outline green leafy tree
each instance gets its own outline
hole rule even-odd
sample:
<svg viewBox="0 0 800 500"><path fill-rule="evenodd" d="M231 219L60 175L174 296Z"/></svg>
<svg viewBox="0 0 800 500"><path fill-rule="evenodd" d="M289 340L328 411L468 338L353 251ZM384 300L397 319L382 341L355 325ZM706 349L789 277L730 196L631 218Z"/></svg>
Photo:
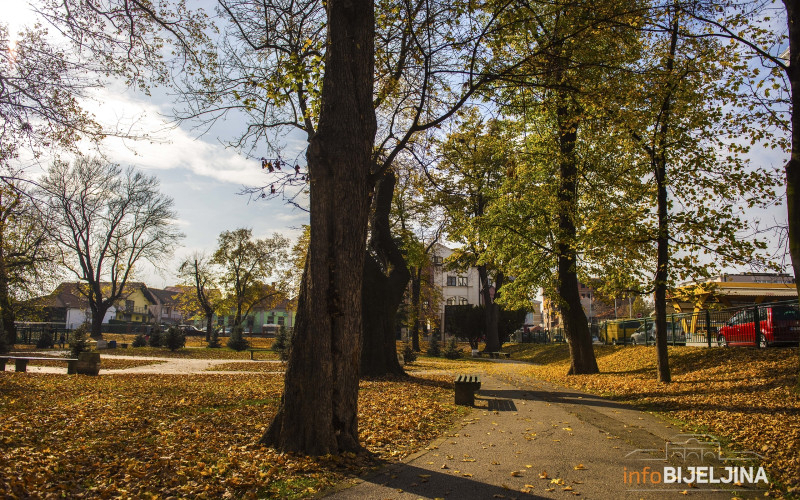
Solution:
<svg viewBox="0 0 800 500"><path fill-rule="evenodd" d="M272 286L266 282L269 278L279 274L279 270L286 265L288 259L287 250L289 241L277 233L268 238L261 239L253 238L251 229L241 228L233 231L223 231L218 238L218 245L211 262L219 267L218 282L225 292L225 301L224 306L233 312L233 326L239 326L256 305L272 305L285 296L285 285L279 284Z"/></svg>
<svg viewBox="0 0 800 500"><path fill-rule="evenodd" d="M577 4L566 2L531 3L508 18L512 26L495 39L497 57L503 58L520 51L534 51L543 46L549 48L520 66L516 83L497 92L503 111L516 119L515 141L506 141L518 162L506 177L502 193L489 208L485 223L491 230L487 236L493 256L515 280L506 284L501 301L511 306L523 307L540 285L558 303L569 344L572 375L598 372L586 316L581 306L578 282L580 275L586 275L585 250L604 245L610 251L607 255L611 264L627 262L627 269L637 270L630 262L639 262L644 252L624 248L618 253L614 251L621 246L606 238L619 230L636 227L628 224L642 202L635 188L642 171L625 159L631 152L614 147L618 134L607 132L610 116L605 112L629 72L626 67L638 58L639 44L636 32L631 27L640 24L642 11L628 2L606 2L602 4Z"/></svg>
<svg viewBox="0 0 800 500"><path fill-rule="evenodd" d="M223 302L223 297L219 287L220 270L206 257L200 254L196 254L186 260L179 266L178 275L183 281L186 287L191 287L191 291L185 289L179 296L179 306L186 316L192 316L199 313L204 319L206 327L206 341L213 345L218 343L217 333L213 324L213 318Z"/></svg>
<svg viewBox="0 0 800 500"><path fill-rule="evenodd" d="M480 281L480 292L486 308L484 332L487 352L495 352L500 350L498 331L499 305L495 300L500 298L505 279L505 275L499 264L491 259L486 235L485 216L507 173L514 171L514 160L511 149L506 146L511 139L502 122L485 120L476 109L470 109L455 126L456 130L449 134L446 141L441 145L441 159L437 181L443 186L441 202L448 212L448 225L446 229L449 239L460 243L461 247L451 256L449 266L460 269L477 267Z"/></svg>

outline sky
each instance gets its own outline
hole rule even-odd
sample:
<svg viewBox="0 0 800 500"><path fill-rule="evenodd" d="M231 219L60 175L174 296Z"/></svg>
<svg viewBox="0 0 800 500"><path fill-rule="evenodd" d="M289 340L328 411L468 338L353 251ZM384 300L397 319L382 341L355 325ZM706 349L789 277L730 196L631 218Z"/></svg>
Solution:
<svg viewBox="0 0 800 500"><path fill-rule="evenodd" d="M218 124L211 133L200 137L187 127L176 127L166 118L174 106L168 94L162 89L155 89L150 97L128 89L121 83L110 82L93 94L91 99L82 103L104 125L131 124L141 133L150 136L154 140L123 140L115 138L105 140L103 150L108 159L125 167L130 165L160 179L161 192L173 199L177 215L176 224L185 237L172 258L164 262L159 269L145 262L137 268L136 280L157 288L178 284L176 270L184 258L196 252L212 253L216 247L217 239L222 231L244 227L251 228L255 237L266 237L276 231L294 240L299 236L301 224L307 224L307 213L277 200L253 200L250 196L239 194L243 188L261 186L269 183L259 163L223 146L220 141L231 137L217 137L227 131L233 135L246 124L232 121ZM16 33L24 25L32 26L36 19L25 1L17 0L5 3L0 14L0 21L8 24L10 34ZM301 151L304 145L300 140L290 140L288 150ZM26 170L31 177L39 175L43 167L33 166Z"/></svg>

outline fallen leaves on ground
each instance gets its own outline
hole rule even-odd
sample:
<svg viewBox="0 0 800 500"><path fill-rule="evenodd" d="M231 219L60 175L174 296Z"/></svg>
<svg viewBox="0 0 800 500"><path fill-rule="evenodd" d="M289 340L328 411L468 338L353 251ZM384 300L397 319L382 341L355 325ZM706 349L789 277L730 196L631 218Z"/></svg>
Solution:
<svg viewBox="0 0 800 500"><path fill-rule="evenodd" d="M228 371L245 372L268 373L283 372L285 368L284 364L270 363L261 363L257 361L248 361L244 362L234 362L215 365L208 368L207 371Z"/></svg>
<svg viewBox="0 0 800 500"><path fill-rule="evenodd" d="M416 451L463 415L463 410L450 403L451 395L444 380L421 379L362 381L359 418L362 443L376 455L374 459L352 454L314 458L286 454L255 444L276 412L283 387L283 376L262 374L246 375L211 374L202 376L112 375L97 377L5 373L0 375L0 497L102 497L293 498L308 497L348 476L357 475L375 466L377 461L396 460Z"/></svg>

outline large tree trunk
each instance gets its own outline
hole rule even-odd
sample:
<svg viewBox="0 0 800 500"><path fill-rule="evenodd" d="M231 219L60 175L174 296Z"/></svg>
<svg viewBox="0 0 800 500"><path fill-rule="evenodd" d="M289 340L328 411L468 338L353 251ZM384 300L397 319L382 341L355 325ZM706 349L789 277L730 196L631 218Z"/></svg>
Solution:
<svg viewBox="0 0 800 500"><path fill-rule="evenodd" d="M111 304L106 305L102 304L89 305L92 313L90 336L95 339L99 339L102 338L102 322Z"/></svg>
<svg viewBox="0 0 800 500"><path fill-rule="evenodd" d="M666 383L671 382L671 377L668 359L666 312L666 298L669 258L669 237L667 215L667 189L665 179L666 170L663 161L659 170L658 189L658 208L657 263L655 278L655 323L658 381Z"/></svg>
<svg viewBox="0 0 800 500"><path fill-rule="evenodd" d="M401 284L402 280L397 279L393 280L385 275L381 268L371 255L367 254L364 267L363 302L363 315L364 331L361 356L361 377L375 377L387 375L406 375L398 360L395 335L397 309L402 301L405 284Z"/></svg>
<svg viewBox="0 0 800 500"><path fill-rule="evenodd" d="M479 265L478 270L480 282L481 292L484 303L485 319L484 317L485 352L496 352L500 351L500 346L498 330L499 318L499 307L494 301L489 284L488 271L486 265Z"/></svg>
<svg viewBox="0 0 800 500"><path fill-rule="evenodd" d="M559 177L558 206L558 239L557 244L558 266L557 270L559 294L562 302L561 311L566 336L569 341L571 360L570 374L590 374L599 372L593 349L591 334L586 316L580 301L577 273L577 258L574 244L577 232L574 219L578 209L578 192L577 188L578 170L575 155L578 123L566 106L560 105L558 109L560 134L560 149L561 155Z"/></svg>
<svg viewBox="0 0 800 500"><path fill-rule="evenodd" d="M366 0L329 0L327 4L328 38L318 131L310 140L307 157L310 180L310 239L308 259L300 294L292 349L285 377L284 392L280 409L260 442L283 450L316 455L359 450L357 412L359 369L362 329L362 284L369 205L371 157L376 127L372 98L374 71L374 3Z"/></svg>
<svg viewBox="0 0 800 500"><path fill-rule="evenodd" d="M422 278L422 268L416 268L412 274L411 283L411 327L412 351L419 352L421 351L419 338L420 337L421 313L420 303Z"/></svg>
<svg viewBox="0 0 800 500"><path fill-rule="evenodd" d="M791 156L785 167L789 246L796 287L798 291L798 300L800 300L800 7L796 0L784 0L787 13L790 61L787 73L791 92L792 113L791 120ZM800 391L800 374L798 374L797 387Z"/></svg>
<svg viewBox="0 0 800 500"><path fill-rule="evenodd" d="M370 224L371 229L370 246L373 252L366 252L364 267L363 300L363 336L361 358L361 376L405 375L398 361L395 335L397 311L403 299L404 292L410 278L410 274L402 253L391 235L389 219L396 178L392 171L388 171L378 183L375 190L374 210Z"/></svg>
<svg viewBox="0 0 800 500"><path fill-rule="evenodd" d="M671 375L669 365L668 356L666 322L666 296L669 271L669 232L667 178L667 164L666 151L669 134L672 98L672 94L670 90L663 100L660 112L661 118L661 126L658 132L658 142L655 149L650 152L654 155L652 162L657 186L657 213L658 217L657 250L657 265L655 277L655 323L658 381L665 383L671 382ZM677 47L679 23L677 11L671 27L671 35L669 56L666 61L666 75L672 75Z"/></svg>
<svg viewBox="0 0 800 500"><path fill-rule="evenodd" d="M9 348L13 345L16 338L15 316L9 294L8 281L5 264L4 257L0 257L0 313L2 325L2 333L5 337L5 342L0 342L0 346L4 345Z"/></svg>

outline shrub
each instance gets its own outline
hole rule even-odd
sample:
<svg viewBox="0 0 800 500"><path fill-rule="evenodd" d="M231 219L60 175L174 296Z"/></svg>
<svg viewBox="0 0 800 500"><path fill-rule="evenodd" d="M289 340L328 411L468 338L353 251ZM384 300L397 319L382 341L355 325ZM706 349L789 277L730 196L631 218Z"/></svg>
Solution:
<svg viewBox="0 0 800 500"><path fill-rule="evenodd" d="M148 343L150 347L161 347L163 342L162 341L162 334L159 328L155 327L150 334L150 337Z"/></svg>
<svg viewBox="0 0 800 500"><path fill-rule="evenodd" d="M280 354L280 360L288 360L291 349L292 334L286 329L285 325L281 325L271 348Z"/></svg>
<svg viewBox="0 0 800 500"><path fill-rule="evenodd" d="M143 347L147 346L147 340L143 334L139 333L134 339L132 343L132 347L136 348L139 347Z"/></svg>
<svg viewBox="0 0 800 500"><path fill-rule="evenodd" d="M72 332L72 339L69 344L71 357L77 358L81 352L89 351L89 346L87 338L88 330L88 324L82 324Z"/></svg>
<svg viewBox="0 0 800 500"><path fill-rule="evenodd" d="M403 358L406 363L411 363L417 360L417 353L413 349L410 343L406 342L403 349Z"/></svg>
<svg viewBox="0 0 800 500"><path fill-rule="evenodd" d="M163 339L164 345L170 349L170 351L176 351L176 350L184 347L186 342L185 334L181 330L174 326L170 326L167 331Z"/></svg>
<svg viewBox="0 0 800 500"><path fill-rule="evenodd" d="M227 345L231 349L237 351L242 351L249 348L249 341L243 337L243 329L241 325L237 325L232 329Z"/></svg>
<svg viewBox="0 0 800 500"><path fill-rule="evenodd" d="M444 351L443 352L443 357L450 359L459 359L462 355L462 351L458 348L455 337L451 337L450 341L448 342Z"/></svg>
<svg viewBox="0 0 800 500"><path fill-rule="evenodd" d="M436 357L441 356L441 349L438 337L439 336L435 334L431 336L431 339L427 353L430 356L434 356Z"/></svg>
<svg viewBox="0 0 800 500"><path fill-rule="evenodd" d="M36 347L41 349L45 348L49 348L53 347L54 341L54 337L52 331L45 331L41 333L41 334L37 342Z"/></svg>
<svg viewBox="0 0 800 500"><path fill-rule="evenodd" d="M219 333L217 329L213 329L210 337L208 341L208 347L211 348L220 348L221 346L220 342L219 341Z"/></svg>

